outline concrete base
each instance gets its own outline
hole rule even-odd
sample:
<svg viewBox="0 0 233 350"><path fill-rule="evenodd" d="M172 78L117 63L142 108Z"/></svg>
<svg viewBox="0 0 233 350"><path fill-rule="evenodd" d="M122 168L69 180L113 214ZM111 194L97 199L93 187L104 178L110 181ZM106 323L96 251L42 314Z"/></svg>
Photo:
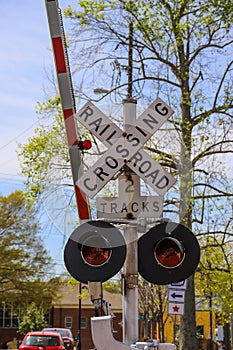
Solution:
<svg viewBox="0 0 233 350"><path fill-rule="evenodd" d="M128 349L132 350L133 349L129 346L123 343L118 341L114 338L112 334L111 321L111 316L102 316L100 317L92 317L91 319L91 323L92 339L94 344L97 349L98 350L124 350Z"/></svg>
<svg viewBox="0 0 233 350"><path fill-rule="evenodd" d="M144 342L138 342L134 345L130 346L118 341L113 337L112 333L111 320L111 316L91 317L91 323L92 339L95 346L97 350L130 350L134 349L139 350L176 350L176 346L174 344L166 343L159 343L155 340Z"/></svg>

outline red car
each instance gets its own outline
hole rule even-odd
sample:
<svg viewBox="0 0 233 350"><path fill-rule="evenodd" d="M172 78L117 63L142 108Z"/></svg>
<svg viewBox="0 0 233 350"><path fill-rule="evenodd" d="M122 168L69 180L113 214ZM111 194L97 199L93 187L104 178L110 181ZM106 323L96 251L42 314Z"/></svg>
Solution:
<svg viewBox="0 0 233 350"><path fill-rule="evenodd" d="M75 346L75 343L71 330L67 328L44 328L43 331L46 332L56 332L60 334L62 338L66 349L73 350L74 350Z"/></svg>
<svg viewBox="0 0 233 350"><path fill-rule="evenodd" d="M44 350L46 347L46 350L65 350L65 348L61 335L58 333L52 332L48 332L39 331L35 332L30 332L26 334L19 348L21 350Z"/></svg>

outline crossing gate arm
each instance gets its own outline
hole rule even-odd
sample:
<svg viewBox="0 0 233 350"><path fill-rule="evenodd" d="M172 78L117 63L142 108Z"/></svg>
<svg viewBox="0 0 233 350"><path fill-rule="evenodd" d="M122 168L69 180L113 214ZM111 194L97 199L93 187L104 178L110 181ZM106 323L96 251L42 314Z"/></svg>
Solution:
<svg viewBox="0 0 233 350"><path fill-rule="evenodd" d="M87 197L76 184L82 172L82 163L81 154L78 148L78 142L75 118L74 119L75 112L75 108L72 84L68 61L68 57L65 48L64 34L60 12L58 4L58 0L45 0L48 21L56 69L58 84L62 107L65 127L67 138L74 187L77 206L80 221L90 219L90 211Z"/></svg>

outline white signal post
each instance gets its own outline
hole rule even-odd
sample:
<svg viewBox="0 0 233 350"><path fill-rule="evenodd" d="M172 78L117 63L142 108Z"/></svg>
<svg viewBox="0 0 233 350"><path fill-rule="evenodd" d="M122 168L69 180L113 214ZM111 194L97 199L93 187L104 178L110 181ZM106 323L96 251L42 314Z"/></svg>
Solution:
<svg viewBox="0 0 233 350"><path fill-rule="evenodd" d="M139 176L146 182L157 192L159 196L163 196L176 181L171 174L164 170L157 161L152 158L142 149L143 145L173 113L172 109L158 97L136 120L136 100L128 99L123 101L124 130L122 130L109 119L106 115L90 102L87 102L76 114L76 119L104 144L108 149L100 158L77 182L78 186L85 192L88 197L93 198L101 189L117 172L125 166L128 167L130 176L135 173L134 190L133 196L136 196L137 202L135 202L134 198L126 192L121 184L119 185L120 198L116 199L108 199L115 201L114 205L121 205L122 198L126 203L126 211L130 209L132 215L132 203L139 205L144 199L140 195ZM123 302L123 342L128 345L137 343L138 337L138 255L137 246L138 242L137 229L135 223L129 221L125 229L124 235L127 246L127 253L124 267L123 282L123 291L125 291ZM100 205L106 206L99 198L97 205L97 210ZM117 210L115 217L119 218L119 211ZM112 212L108 217L113 218Z"/></svg>
<svg viewBox="0 0 233 350"><path fill-rule="evenodd" d="M125 262L124 266L124 270L123 299L123 342L128 345L135 344L138 340L138 260L137 239L138 241L137 227L132 225L127 225L124 231L124 236L126 241L127 247L127 253ZM124 101L123 102L123 111L125 132L127 133L130 126L134 124L136 120L136 100L129 99Z"/></svg>

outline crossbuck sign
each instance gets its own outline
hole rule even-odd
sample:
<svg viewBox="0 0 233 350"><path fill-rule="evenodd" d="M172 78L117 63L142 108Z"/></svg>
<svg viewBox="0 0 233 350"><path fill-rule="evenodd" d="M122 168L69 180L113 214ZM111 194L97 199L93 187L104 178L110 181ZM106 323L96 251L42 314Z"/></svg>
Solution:
<svg viewBox="0 0 233 350"><path fill-rule="evenodd" d="M76 119L104 144L108 149L89 170L78 179L77 184L84 193L92 199L101 189L125 164L154 189L158 195L164 195L175 182L175 180L172 175L162 168L159 163L148 155L142 148L144 144L160 127L173 113L173 110L168 106L158 97L136 120L134 125L127 126L124 132L115 124L100 110L91 102L87 102L80 111L76 113Z"/></svg>

